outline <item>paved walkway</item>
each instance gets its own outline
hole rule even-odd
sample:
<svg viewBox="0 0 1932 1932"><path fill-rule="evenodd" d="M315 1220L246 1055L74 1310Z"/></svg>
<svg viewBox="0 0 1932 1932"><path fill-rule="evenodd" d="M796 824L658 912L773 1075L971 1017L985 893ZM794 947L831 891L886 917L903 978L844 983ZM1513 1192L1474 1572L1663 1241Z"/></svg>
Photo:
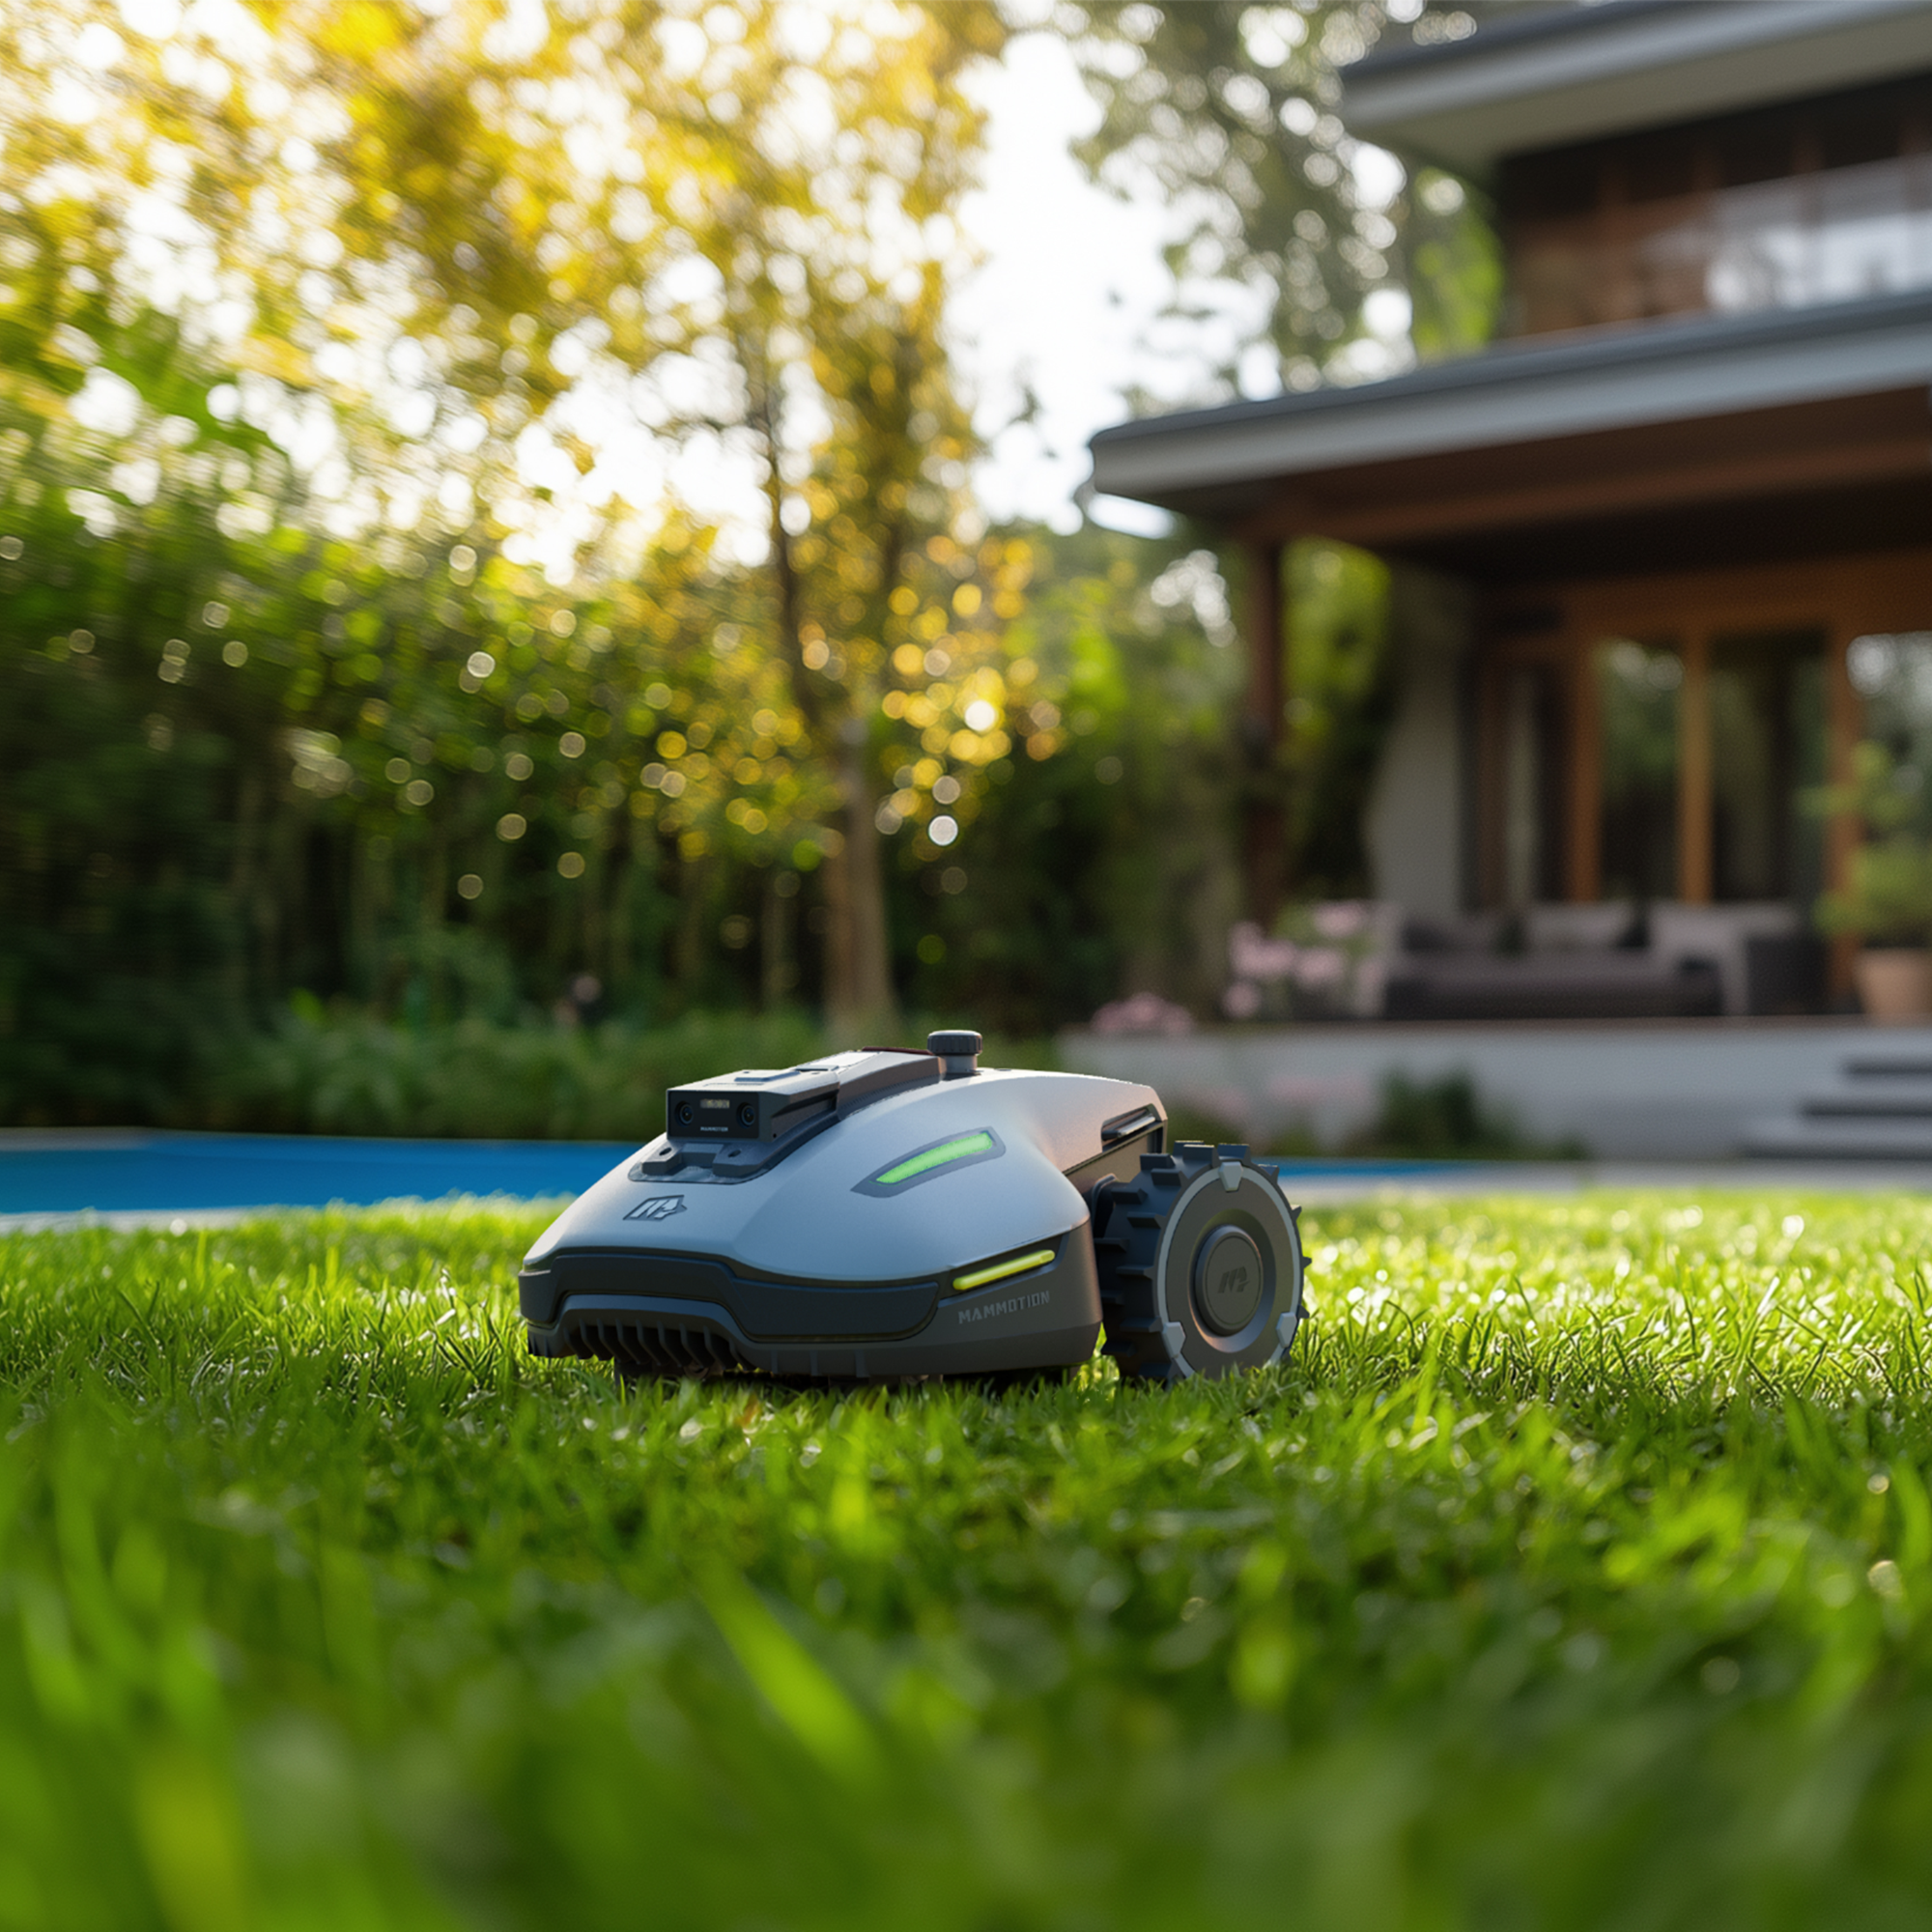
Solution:
<svg viewBox="0 0 1932 1932"><path fill-rule="evenodd" d="M1350 1163L1283 1162L1282 1175L1292 1201L1316 1206L1341 1204L1384 1196L1443 1199L1491 1194L1573 1194L1588 1190L1650 1191L1748 1194L1773 1198L1803 1193L1932 1193L1932 1163L1894 1161L1798 1161L1743 1159L1706 1162L1485 1162L1419 1163L1401 1176L1364 1177L1343 1172Z"/></svg>

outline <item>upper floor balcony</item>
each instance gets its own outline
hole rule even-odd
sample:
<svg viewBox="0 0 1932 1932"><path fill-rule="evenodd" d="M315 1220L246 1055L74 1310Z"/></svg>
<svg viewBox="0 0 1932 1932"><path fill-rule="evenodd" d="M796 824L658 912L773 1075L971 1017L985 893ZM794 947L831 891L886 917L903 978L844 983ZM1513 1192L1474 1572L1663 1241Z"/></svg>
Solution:
<svg viewBox="0 0 1932 1932"><path fill-rule="evenodd" d="M1533 334L1665 316L1799 307L1932 286L1932 73L1899 82L1683 126L1506 157L1498 170L1497 198L1509 270L1507 333Z"/></svg>
<svg viewBox="0 0 1932 1932"><path fill-rule="evenodd" d="M1504 243L1507 276L1502 333L1531 336L1663 318L1814 307L1932 288L1932 0L1573 0L1501 11L1462 42L1379 51L1346 71L1344 116L1351 130L1406 157L1456 172L1488 197Z"/></svg>

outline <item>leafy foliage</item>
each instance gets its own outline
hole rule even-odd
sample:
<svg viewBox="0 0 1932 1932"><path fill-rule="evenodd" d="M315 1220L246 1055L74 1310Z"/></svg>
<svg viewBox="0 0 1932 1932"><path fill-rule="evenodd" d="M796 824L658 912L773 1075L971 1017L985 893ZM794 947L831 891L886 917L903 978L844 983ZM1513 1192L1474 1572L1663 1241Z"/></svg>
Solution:
<svg viewBox="0 0 1932 1932"><path fill-rule="evenodd" d="M5 446L10 503L0 580L8 594L0 722L0 1114L24 1121L229 1118L242 1037L278 1022L291 993L343 999L417 1028L589 1013L663 1020L694 1006L785 1005L819 990L810 951L837 776L807 740L782 668L751 641L757 588L719 564L703 531L668 530L635 576L561 595L497 551L421 533L359 546L290 525L224 537L222 512L248 493L223 463L273 479L277 462L144 418L129 440L106 440L64 420L15 427ZM920 1005L1027 1032L1088 1013L1127 977L1170 979L1211 998L1222 784L1217 734L1232 661L1157 570L1179 548L1011 532L942 554L945 584L1013 611L1046 567L1037 613L975 645L980 668L956 678L943 630L891 675L872 755L894 783L877 820L892 859L903 976ZM131 447L159 476L152 502L87 497L99 535L71 504ZM961 941L938 971L917 950L929 931ZM465 1118L456 1095L396 1118ZM961 829L945 847L926 829L941 814ZM282 1099L240 1117L289 1121ZM1016 725L977 732L982 706Z"/></svg>
<svg viewBox="0 0 1932 1932"><path fill-rule="evenodd" d="M1291 547L1286 562L1290 635L1285 647L1288 716L1283 754L1289 835L1289 877L1304 898L1367 896L1372 885L1364 838L1366 815L1396 697L1388 569L1368 553L1337 544L1303 542Z"/></svg>
<svg viewBox="0 0 1932 1932"><path fill-rule="evenodd" d="M990 8L911 11L849 27L767 5L501 17L489 6L327 10L130 25L76 1L5 29L25 83L1 113L0 460L0 1114L14 1121L167 1119L224 1105L241 1041L311 995L415 1028L542 1025L553 1009L656 1024L695 1008L825 1004L843 1037L900 994L1028 1030L1086 1014L1128 979L1166 978L1210 998L1219 786L1210 746L1224 675L1187 604L1148 600L1175 547L980 529L960 494L971 439L938 329L980 126L961 77L1005 33ZM628 417L662 455L746 467L766 492L762 531L621 496L599 436ZM1085 825L1041 863L1030 828L1058 812Z"/></svg>
<svg viewBox="0 0 1932 1932"><path fill-rule="evenodd" d="M0 1593L8 1910L30 1925L634 1924L643 1870L655 1923L819 1926L1507 1922L1893 1925L1924 1889L1926 1604L1932 1581L1922 1203L1593 1198L1310 1211L1318 1312L1291 1367L1236 1384L1121 1390L1103 1369L1065 1387L1003 1395L945 1387L839 1397L743 1383L639 1388L523 1354L503 1283L542 1216L499 1208L302 1217L179 1237L94 1231L0 1242L7 1567Z"/></svg>
<svg viewBox="0 0 1932 1932"><path fill-rule="evenodd" d="M1916 766L1899 765L1883 744L1866 740L1853 748L1853 777L1846 784L1821 788L1814 803L1821 813L1851 815L1870 836L1851 853L1846 887L1820 897L1817 922L1825 932L1853 934L1880 945L1921 947L1932 943L1932 838L1925 830L1922 783Z"/></svg>
<svg viewBox="0 0 1932 1932"><path fill-rule="evenodd" d="M1388 156L1371 172L1358 167L1362 151L1339 120L1340 69L1377 45L1393 11L1376 0L1327 0L1297 7L1252 7L1236 0L1190 0L1190 5L1087 5L1090 37L1075 47L1104 118L1078 151L1098 178L1121 188L1151 182L1186 224L1168 251L1179 312L1221 319L1233 349L1218 376L1228 388L1256 394L1387 374L1408 352L1432 358L1479 347L1492 333L1500 298L1500 253L1462 182L1426 167L1411 182ZM1394 297L1405 320L1372 328L1364 305L1379 290ZM1466 32L1467 15L1424 17Z"/></svg>
<svg viewBox="0 0 1932 1932"><path fill-rule="evenodd" d="M659 572L691 580L712 544L676 503L622 502L607 471L625 422L654 452L753 469L770 502L765 560L738 529L729 614L708 639L728 657L744 639L772 689L726 693L783 724L816 769L779 843L832 816L814 844L826 871L824 993L842 1017L890 1009L874 824L879 762L902 714L881 704L894 651L949 660L962 703L989 711L988 724L946 732L967 780L1001 752L996 671L962 689L994 653L992 625L1014 590L948 574L969 438L938 326L956 249L950 212L970 181L980 123L959 81L971 62L998 54L1005 29L990 6L899 11L843 24L753 0L689 18L657 7L516 14L468 1L432 14L393 3L238 15L225 35L196 14L123 34L77 3L10 38L24 83L0 118L0 147L21 190L0 203L0 245L19 276L0 291L14 358L0 385L26 413L60 416L65 399L161 414L163 399L104 347L128 328L172 327L191 348L170 384L206 387L178 426L239 421L286 454L279 494L231 504L223 534L420 532L568 584L597 542L594 599L621 602L629 557L647 551L640 588L654 605ZM147 452L127 451L110 492L83 480L102 521L131 483L144 502L169 478ZM364 574L351 617L365 658L391 641ZM702 858L715 835L678 804L664 813L683 858ZM752 777L730 810L754 835L775 822ZM735 746L721 774L772 760ZM691 649L691 613L668 611Z"/></svg>
<svg viewBox="0 0 1932 1932"><path fill-rule="evenodd" d="M1542 1147L1524 1138L1508 1118L1486 1106L1467 1073L1453 1073L1434 1081L1418 1082L1397 1073L1383 1081L1378 1120L1350 1143L1349 1152L1406 1158L1505 1160L1528 1158L1582 1158L1580 1146Z"/></svg>
<svg viewBox="0 0 1932 1932"><path fill-rule="evenodd" d="M94 506L91 529L58 485L105 466L69 425L12 431L7 647L0 659L0 820L8 829L0 967L8 995L7 1110L152 1118L196 1051L265 1019L294 988L344 993L421 1020L473 1011L508 1017L588 973L641 1006L656 996L675 901L662 880L688 837L734 841L748 864L813 864L817 847L761 837L774 817L798 823L825 794L784 753L785 720L763 704L758 663L688 648L722 595L696 540L658 546L655 573L574 601L548 594L532 574L462 544L386 538L368 548L281 525L265 536L223 538L213 453L147 426L161 482L151 502ZM679 809L665 827L653 819L674 791Z"/></svg>
<svg viewBox="0 0 1932 1932"><path fill-rule="evenodd" d="M1034 534L1037 575L1027 611L1007 629L1008 681L1027 753L998 766L956 847L941 855L920 840L902 847L894 922L913 1000L924 1010L979 1013L1007 1032L1044 1032L1124 989L1153 988L1209 1009L1223 981L1222 938L1233 912L1232 852L1233 776L1227 752L1227 716L1242 673L1212 555L1179 539L1144 542L1090 526L1071 537Z"/></svg>
<svg viewBox="0 0 1932 1932"><path fill-rule="evenodd" d="M648 1139L663 1129L665 1090L731 1066L794 1065L824 1049L821 1026L800 1011L758 1016L696 1012L668 1028L646 1033L617 1022L565 1027L503 1027L473 1018L440 1027L400 1028L355 1012L336 1018L297 1010L268 1032L239 1043L227 1063L205 1070L197 1091L184 1096L192 1124L273 1131L471 1138Z"/></svg>

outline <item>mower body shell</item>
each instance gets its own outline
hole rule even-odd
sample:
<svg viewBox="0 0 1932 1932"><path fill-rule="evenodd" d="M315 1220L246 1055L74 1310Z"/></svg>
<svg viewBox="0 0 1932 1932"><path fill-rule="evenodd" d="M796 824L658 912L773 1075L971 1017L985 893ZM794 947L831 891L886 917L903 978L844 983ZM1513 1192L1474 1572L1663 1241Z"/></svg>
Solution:
<svg viewBox="0 0 1932 1932"><path fill-rule="evenodd" d="M546 1355L607 1355L643 1371L708 1374L749 1369L808 1378L873 1379L1073 1366L1093 1353L1101 1320L1087 1198L1100 1179L1132 1176L1142 1152L1159 1150L1165 1123L1157 1095L1148 1087L1081 1075L986 1068L941 1080L936 1060L913 1083L864 1100L753 1175L722 1175L730 1155L661 1135L576 1200L528 1251L519 1291L533 1350ZM782 1081L787 1075L742 1074L701 1086L729 1093L726 1081Z"/></svg>

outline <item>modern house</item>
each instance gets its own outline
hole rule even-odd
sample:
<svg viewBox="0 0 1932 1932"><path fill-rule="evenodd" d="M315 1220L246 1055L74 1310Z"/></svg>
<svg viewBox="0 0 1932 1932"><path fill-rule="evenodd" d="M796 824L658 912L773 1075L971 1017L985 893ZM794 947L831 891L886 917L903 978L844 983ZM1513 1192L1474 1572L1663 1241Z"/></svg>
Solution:
<svg viewBox="0 0 1932 1932"><path fill-rule="evenodd" d="M1508 14L1461 41L1373 54L1346 73L1343 119L1353 135L1459 175L1494 209L1508 285L1502 338L1483 352L1385 380L1133 421L1093 439L1094 488L1210 521L1245 551L1251 582L1249 740L1267 758L1283 733L1281 547L1308 535L1367 547L1429 593L1403 601L1402 696L1366 830L1378 897L1405 909L1413 952L1392 972L1389 1012L1447 1017L1816 1010L1846 991L1845 957L1828 985L1804 937L1812 899L1845 866L1850 828L1821 823L1802 803L1866 734L1932 755L1932 0L1601 0ZM1263 808L1248 830L1250 909L1265 924L1282 894L1279 838Z"/></svg>

